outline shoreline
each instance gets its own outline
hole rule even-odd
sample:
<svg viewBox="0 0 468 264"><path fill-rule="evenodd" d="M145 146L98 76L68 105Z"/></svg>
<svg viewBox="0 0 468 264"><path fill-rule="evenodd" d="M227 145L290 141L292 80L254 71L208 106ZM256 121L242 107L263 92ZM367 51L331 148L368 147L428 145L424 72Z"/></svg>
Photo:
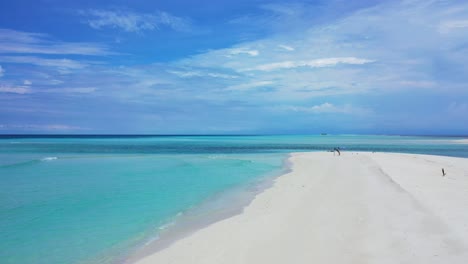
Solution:
<svg viewBox="0 0 468 264"><path fill-rule="evenodd" d="M463 223L468 221L468 213L460 212L468 202L468 193L462 188L468 188L468 159L440 156L392 153L346 152L341 156L334 157L330 152L310 152L306 153L291 153L287 159L291 164L290 171L272 179L272 185L255 194L252 200L237 214L228 216L184 235L159 250L128 263L148 264L156 263L283 263L300 256L304 263L316 260L320 263L343 263L342 257L350 258L360 262L380 262L388 260L395 262L418 261L426 263L438 263L442 262L463 263L468 260L468 237L468 227ZM447 177L440 177L440 166L446 166ZM352 180L347 175L357 173L356 179ZM315 245L311 249L304 245ZM346 181L348 186L340 181Z"/></svg>
<svg viewBox="0 0 468 264"><path fill-rule="evenodd" d="M128 254L116 260L114 263L129 264L137 263L145 258L169 247L174 243L189 236L197 231L210 226L218 222L232 217L241 214L245 208L254 200L257 195L272 187L276 179L281 176L290 172L292 165L290 161L291 152L283 159L281 168L265 175L258 179L243 185L219 193L197 205L178 215L171 221L159 228L160 232L156 237L151 238L135 248Z"/></svg>

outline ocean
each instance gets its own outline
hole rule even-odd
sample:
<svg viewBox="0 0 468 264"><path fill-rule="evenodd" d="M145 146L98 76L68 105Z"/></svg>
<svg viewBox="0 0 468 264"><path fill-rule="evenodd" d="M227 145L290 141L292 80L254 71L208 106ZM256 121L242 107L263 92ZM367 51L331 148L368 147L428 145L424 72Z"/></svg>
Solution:
<svg viewBox="0 0 468 264"><path fill-rule="evenodd" d="M176 230L185 222L185 228L194 215L210 218L216 213L226 211L235 204L232 193L243 194L258 191L258 186L284 172L288 153L303 151L323 151L339 147L344 151L369 151L411 153L468 157L468 144L461 144L456 141L460 138L446 137L326 135L292 136L38 136L0 135L0 263L42 264L69 263L120 263L133 253L156 241L168 230Z"/></svg>

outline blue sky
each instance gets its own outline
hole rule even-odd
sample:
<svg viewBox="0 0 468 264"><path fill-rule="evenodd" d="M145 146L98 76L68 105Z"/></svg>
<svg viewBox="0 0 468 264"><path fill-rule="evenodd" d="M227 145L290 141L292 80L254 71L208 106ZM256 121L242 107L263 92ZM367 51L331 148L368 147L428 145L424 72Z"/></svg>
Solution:
<svg viewBox="0 0 468 264"><path fill-rule="evenodd" d="M0 133L90 133L209 134L321 133L448 134L468 134L468 3L464 1L423 0L393 1L246 1L181 1L101 1L18 0L0 2Z"/></svg>

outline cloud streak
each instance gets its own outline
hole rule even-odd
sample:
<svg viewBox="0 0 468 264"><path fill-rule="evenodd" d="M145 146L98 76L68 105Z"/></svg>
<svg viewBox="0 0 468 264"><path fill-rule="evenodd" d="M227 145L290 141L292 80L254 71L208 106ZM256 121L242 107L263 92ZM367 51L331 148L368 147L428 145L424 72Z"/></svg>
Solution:
<svg viewBox="0 0 468 264"><path fill-rule="evenodd" d="M239 77L235 75L234 75L219 73L214 72L194 71L187 71L173 70L169 70L166 72L173 74L182 78L204 77L220 78L225 79L234 79Z"/></svg>
<svg viewBox="0 0 468 264"><path fill-rule="evenodd" d="M447 33L453 30L458 30L468 28L468 20L452 20L448 21L441 22L439 28L441 32L446 33Z"/></svg>
<svg viewBox="0 0 468 264"><path fill-rule="evenodd" d="M0 124L0 130L12 130L10 129L19 130L23 130L30 131L28 130L41 131L67 131L82 130L86 130L88 129L82 127L74 126L59 124L48 124L44 125L40 124Z"/></svg>
<svg viewBox="0 0 468 264"><path fill-rule="evenodd" d="M256 70L263 71L271 71L284 69L288 69L302 67L309 67L314 68L329 67L336 66L340 64L357 65L361 65L371 63L376 61L372 60L353 57L342 57L340 58L327 58L317 59L306 61L288 61L278 62L260 65L253 68L247 69L245 70L248 71Z"/></svg>
<svg viewBox="0 0 468 264"><path fill-rule="evenodd" d="M277 46L285 50L290 51L294 51L295 49L296 48L286 45L281 44Z"/></svg>
<svg viewBox="0 0 468 264"><path fill-rule="evenodd" d="M53 88L33 89L31 86L32 82L28 80L24 80L24 85L20 86L8 86L4 85L0 86L0 93L21 94L19 95L29 94L48 93L63 94L67 94L71 95L76 94L90 94L95 92L99 89L92 87L69 87Z"/></svg>
<svg viewBox="0 0 468 264"><path fill-rule="evenodd" d="M231 49L227 49L227 57L232 57L230 56L235 55L244 54L249 55L254 57L259 55L260 53L258 50L246 48L233 48Z"/></svg>
<svg viewBox="0 0 468 264"><path fill-rule="evenodd" d="M24 87L6 86L0 86L0 93L4 93L19 94L26 94L31 93L31 89L28 87Z"/></svg>
<svg viewBox="0 0 468 264"><path fill-rule="evenodd" d="M237 44L230 48L213 50L179 61L180 65L195 69L199 67L217 69L236 72L239 76L234 82L230 82L228 86L251 92L250 97L260 101L269 100L275 101L296 100L323 96L361 94L376 94L430 90L434 91L442 89L447 93L462 93L463 86L460 82L467 82L468 70L467 34L463 34L465 30L468 7L457 3L432 1L428 3L423 1L388 1L359 10L339 19L305 28L306 19L293 21L299 24L298 31L289 32L279 31L267 38ZM302 17L310 17L309 11L299 5L290 5L283 11L276 5L265 8L279 16L274 16L275 24L280 22L293 14ZM248 84L266 80L274 80L266 98L264 89L244 89ZM232 51L257 51L252 54L238 52L233 56ZM440 25L452 29L441 33ZM258 17L244 23L254 23ZM272 19L266 14L265 19Z"/></svg>
<svg viewBox="0 0 468 264"><path fill-rule="evenodd" d="M191 27L191 23L190 20L180 17L175 16L166 12L162 12L160 11L152 13L139 13L121 10L103 10L91 9L89 10L81 11L79 15L86 17L86 23L92 28L100 30L106 28L112 28L122 30L126 32L139 32L157 30L166 27L178 31L189 31Z"/></svg>
<svg viewBox="0 0 468 264"><path fill-rule="evenodd" d="M235 85L230 86L226 88L226 90L231 91L247 91L260 88L262 87L266 87L274 84L274 82L270 81L254 81L256 82L252 82Z"/></svg>
<svg viewBox="0 0 468 264"><path fill-rule="evenodd" d="M64 59L49 59L32 56L0 56L0 61L2 62L13 63L30 64L39 66L59 68L64 70L67 69L82 69L88 66L89 64L85 62L67 59L63 58Z"/></svg>
<svg viewBox="0 0 468 264"><path fill-rule="evenodd" d="M18 31L7 29L0 29L0 53L15 53L38 54L42 54L55 55L59 54L78 55L109 55L113 53L109 51L107 46L100 44L84 42L64 42L51 39L48 35L44 34Z"/></svg>
<svg viewBox="0 0 468 264"><path fill-rule="evenodd" d="M309 113L318 114L330 113L349 114L357 114L361 115L373 113L370 109L360 107L356 107L349 104L338 106L328 102L318 105L308 106L280 106L273 109L282 111L297 112Z"/></svg>

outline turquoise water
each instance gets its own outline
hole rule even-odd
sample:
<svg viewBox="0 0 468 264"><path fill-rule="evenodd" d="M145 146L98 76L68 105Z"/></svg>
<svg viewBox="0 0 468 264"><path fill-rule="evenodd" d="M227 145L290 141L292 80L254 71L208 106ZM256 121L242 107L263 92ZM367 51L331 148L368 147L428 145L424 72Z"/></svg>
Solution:
<svg viewBox="0 0 468 264"><path fill-rule="evenodd" d="M468 157L468 144L457 144L455 138L408 137L390 136L172 136L146 137L130 136L36 137L0 136L0 263L111 263L127 254L137 246L157 236L160 229L172 221L180 214L228 190L252 184L281 171L283 162L288 152L326 150L339 146L345 150L404 152Z"/></svg>

